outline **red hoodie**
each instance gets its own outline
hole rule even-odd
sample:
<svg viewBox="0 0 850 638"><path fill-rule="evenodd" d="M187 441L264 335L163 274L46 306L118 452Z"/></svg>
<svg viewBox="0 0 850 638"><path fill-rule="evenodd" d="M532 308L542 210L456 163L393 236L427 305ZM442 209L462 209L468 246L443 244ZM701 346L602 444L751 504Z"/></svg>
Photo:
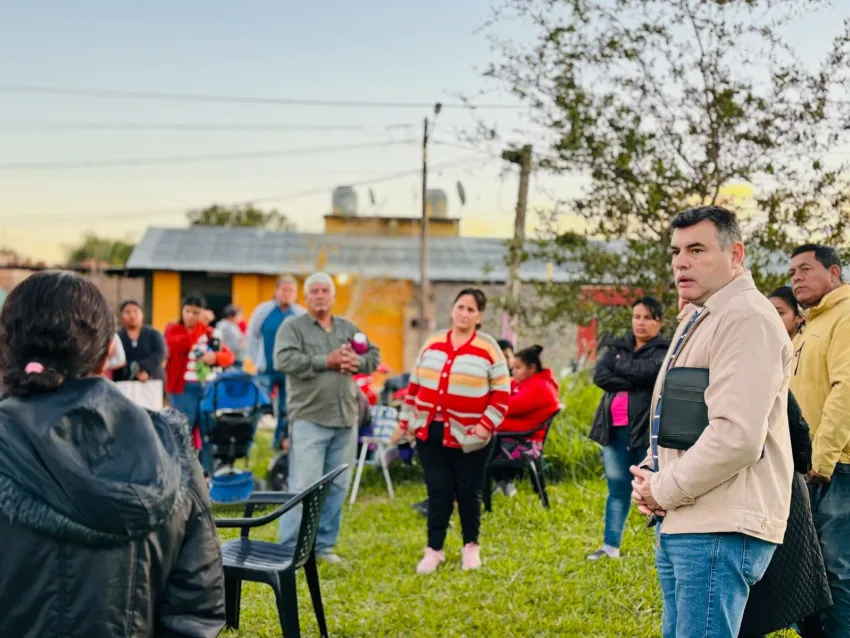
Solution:
<svg viewBox="0 0 850 638"><path fill-rule="evenodd" d="M165 333L165 338L168 355L166 366L166 379L165 388L167 393L174 394L183 394L186 381L185 377L189 360L190 351L197 343L201 336L205 335L208 339L212 339L213 329L199 321L190 331L181 323L173 323L167 326ZM223 368L233 365L235 359L233 353L222 344L220 351L216 352L217 358L217 365Z"/></svg>
<svg viewBox="0 0 850 638"><path fill-rule="evenodd" d="M560 408L559 395L559 388L550 369L544 369L524 381L512 383L512 391L506 417L497 430L501 434L529 431L543 423L555 413ZM545 435L545 430L539 430L529 439L533 441L542 441Z"/></svg>

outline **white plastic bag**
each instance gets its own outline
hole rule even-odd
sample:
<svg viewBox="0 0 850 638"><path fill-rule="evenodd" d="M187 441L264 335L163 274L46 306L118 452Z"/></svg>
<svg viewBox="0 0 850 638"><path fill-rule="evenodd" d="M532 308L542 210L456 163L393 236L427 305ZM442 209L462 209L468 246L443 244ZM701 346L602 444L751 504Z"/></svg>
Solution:
<svg viewBox="0 0 850 638"><path fill-rule="evenodd" d="M121 392L130 399L139 405L150 410L158 411L163 409L163 382L160 380L149 380L144 382L136 381L122 381L116 383Z"/></svg>

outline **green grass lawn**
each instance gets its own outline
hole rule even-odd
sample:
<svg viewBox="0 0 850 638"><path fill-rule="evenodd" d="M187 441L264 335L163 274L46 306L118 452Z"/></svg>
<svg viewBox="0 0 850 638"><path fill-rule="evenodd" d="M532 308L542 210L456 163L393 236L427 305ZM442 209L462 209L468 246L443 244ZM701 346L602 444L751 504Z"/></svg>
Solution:
<svg viewBox="0 0 850 638"><path fill-rule="evenodd" d="M512 499L495 495L492 513L483 515L481 535L483 566L477 573L460 571L461 538L456 514L446 544L447 561L435 575L417 576L414 570L425 545L425 520L410 507L426 495L420 476L410 469L395 466L396 498L389 500L379 474L366 467L357 504L345 506L339 552L346 562L345 566L320 565L320 576L329 630L332 636L399 636L470 637L585 636L627 638L652 637L660 635L660 593L653 564L653 535L645 530L637 513L630 518L621 560L591 563L584 558L601 544L605 487L600 480L552 485L549 491L552 509L544 510L526 482L520 485L520 494ZM261 638L281 636L271 589L250 582L243 585L241 630L222 635ZM305 636L319 635L303 575L299 574L300 623ZM266 442L260 442L251 464L260 471L268 457ZM251 533L258 539L276 541L276 524ZM233 538L237 532L223 529L221 539ZM217 514L232 514L233 508L216 508Z"/></svg>

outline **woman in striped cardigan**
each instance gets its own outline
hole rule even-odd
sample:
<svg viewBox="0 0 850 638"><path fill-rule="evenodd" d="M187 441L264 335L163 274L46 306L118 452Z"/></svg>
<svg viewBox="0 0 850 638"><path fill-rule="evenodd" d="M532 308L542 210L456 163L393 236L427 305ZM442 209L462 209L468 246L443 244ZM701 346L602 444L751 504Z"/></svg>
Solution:
<svg viewBox="0 0 850 638"><path fill-rule="evenodd" d="M463 536L462 569L477 569L481 564L478 541L484 473L493 432L505 417L510 395L510 376L503 354L493 337L477 332L487 299L481 290L469 288L459 292L452 308L450 330L438 333L428 340L419 354L411 376L409 389L399 422L399 430L394 437L397 442L405 435L415 435L428 493L428 546L417 568L417 573L432 573L445 559L443 545L454 504L457 500Z"/></svg>

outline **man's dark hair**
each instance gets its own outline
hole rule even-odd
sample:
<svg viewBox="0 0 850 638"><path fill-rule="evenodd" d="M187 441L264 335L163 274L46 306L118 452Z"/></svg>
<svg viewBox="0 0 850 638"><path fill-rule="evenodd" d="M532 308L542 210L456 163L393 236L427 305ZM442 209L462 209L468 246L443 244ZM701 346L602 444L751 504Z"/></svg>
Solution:
<svg viewBox="0 0 850 638"><path fill-rule="evenodd" d="M186 296L182 301L181 308L187 306L194 306L203 309L207 309L207 304L206 300L204 296L196 293L193 293Z"/></svg>
<svg viewBox="0 0 850 638"><path fill-rule="evenodd" d="M742 233L735 214L727 209L717 206L702 206L681 212L675 216L671 222L671 228L676 229L687 228L698 224L704 221L709 221L714 224L717 230L721 247L726 251L735 243L742 241Z"/></svg>
<svg viewBox="0 0 850 638"><path fill-rule="evenodd" d="M95 284L80 276L69 272L47 271L32 275L14 288L6 300L0 315L0 363L5 389L16 397L55 392L69 379L77 379L100 373L114 335L115 325L113 315L104 297Z"/></svg>
<svg viewBox="0 0 850 638"><path fill-rule="evenodd" d="M632 305L632 308L642 305L648 309L650 314L655 321L663 321L664 317L663 307L658 299L652 296L643 296L634 301Z"/></svg>
<svg viewBox="0 0 850 638"><path fill-rule="evenodd" d="M514 346L509 340L505 339L498 339L497 343L499 347L503 352L508 350L514 353Z"/></svg>
<svg viewBox="0 0 850 638"><path fill-rule="evenodd" d="M831 247L819 244L808 243L797 247L792 253L792 258L802 254L810 252L814 253L814 258L828 270L834 266L838 266L840 280L843 281L842 266L841 260L836 250Z"/></svg>

